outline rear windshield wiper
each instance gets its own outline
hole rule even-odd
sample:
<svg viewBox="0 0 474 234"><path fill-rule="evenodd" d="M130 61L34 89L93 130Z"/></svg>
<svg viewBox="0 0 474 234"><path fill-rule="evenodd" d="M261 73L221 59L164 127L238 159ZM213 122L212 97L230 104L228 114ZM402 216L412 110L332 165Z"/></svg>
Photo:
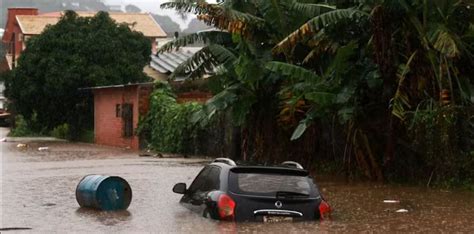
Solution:
<svg viewBox="0 0 474 234"><path fill-rule="evenodd" d="M310 195L308 194L295 192L285 191L280 191L276 192L276 198L283 197L307 197Z"/></svg>

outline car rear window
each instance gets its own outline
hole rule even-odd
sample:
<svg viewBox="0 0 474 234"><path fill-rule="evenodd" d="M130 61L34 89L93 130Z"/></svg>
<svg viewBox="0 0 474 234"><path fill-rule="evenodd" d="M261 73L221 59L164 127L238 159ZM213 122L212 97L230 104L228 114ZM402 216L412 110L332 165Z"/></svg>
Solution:
<svg viewBox="0 0 474 234"><path fill-rule="evenodd" d="M312 183L309 178L305 176L293 175L270 174L268 173L231 173L230 179L233 180L230 184L231 184L231 191L235 193L246 194L271 195L274 195L278 192L292 192L310 195L312 190Z"/></svg>

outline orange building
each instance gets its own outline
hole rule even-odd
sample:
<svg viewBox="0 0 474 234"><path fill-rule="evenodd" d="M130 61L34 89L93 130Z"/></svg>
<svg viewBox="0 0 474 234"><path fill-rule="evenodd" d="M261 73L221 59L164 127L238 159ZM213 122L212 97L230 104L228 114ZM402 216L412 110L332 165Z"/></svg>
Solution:
<svg viewBox="0 0 474 234"><path fill-rule="evenodd" d="M146 115L149 109L149 98L153 88L153 83L143 83L141 84L134 84L94 87L90 89L94 95L94 133L95 143L101 145L106 145L120 147L127 147L135 150L140 149L140 138L135 132L140 118Z"/></svg>
<svg viewBox="0 0 474 234"><path fill-rule="evenodd" d="M7 22L2 40L6 49L6 56L1 67L8 69L12 69L16 64L18 57L25 48L26 42L30 37L41 34L47 25L55 25L60 19L62 12L54 12L39 14L38 9L34 8L9 8ZM153 52L156 52L156 40L159 38L165 38L166 34L158 23L153 18L149 13L131 13L109 12L110 17L118 23L125 23L129 25L131 29L142 33L148 38L149 38L152 45ZM93 17L97 12L77 12L79 16L86 17Z"/></svg>

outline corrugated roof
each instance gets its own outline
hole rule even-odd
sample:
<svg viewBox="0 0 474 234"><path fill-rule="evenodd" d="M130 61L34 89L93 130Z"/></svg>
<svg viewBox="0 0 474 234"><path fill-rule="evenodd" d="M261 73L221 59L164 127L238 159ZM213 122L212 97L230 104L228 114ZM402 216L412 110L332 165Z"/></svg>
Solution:
<svg viewBox="0 0 474 234"><path fill-rule="evenodd" d="M136 86L149 87L151 87L155 84L152 82L147 82L143 83L136 83L122 84L116 85L100 86L90 87L82 88L77 89L79 90L92 90L103 89L116 88L120 88Z"/></svg>
<svg viewBox="0 0 474 234"><path fill-rule="evenodd" d="M161 73L171 73L175 71L177 67L191 57L198 51L202 48L199 47L183 47L176 51L166 52L151 56L151 61L150 66L157 71Z"/></svg>
<svg viewBox="0 0 474 234"><path fill-rule="evenodd" d="M131 29L136 31L141 32L147 37L166 37L166 34L161 27L153 18L150 14L146 13L131 13L109 12L110 17L118 23L124 23L129 24ZM40 34L48 24L56 24L59 20L62 13L60 12L53 12L49 13L40 15L19 15L16 17L21 29L24 34L29 34L33 35ZM79 16L84 17L90 17L94 16L97 12L77 12Z"/></svg>

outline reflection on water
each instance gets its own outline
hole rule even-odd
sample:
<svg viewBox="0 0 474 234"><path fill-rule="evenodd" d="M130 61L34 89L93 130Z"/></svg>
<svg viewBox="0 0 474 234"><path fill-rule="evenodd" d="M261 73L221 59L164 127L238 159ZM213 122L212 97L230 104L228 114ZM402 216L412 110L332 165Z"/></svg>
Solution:
<svg viewBox="0 0 474 234"><path fill-rule="evenodd" d="M132 216L130 212L126 210L122 211L103 211L87 208L82 208L82 207L76 210L76 212L77 216L83 219L87 219L90 221L103 223L101 224L108 226L115 225L122 222L127 222L131 220Z"/></svg>
<svg viewBox="0 0 474 234"><path fill-rule="evenodd" d="M334 211L331 221L291 223L238 223L220 222L206 219L186 209L179 204L180 195L172 193L171 189L175 183L184 182L189 185L201 168L203 160L183 159L159 159L141 158L134 152L98 146L64 143L47 144L49 152L39 152L31 144L26 151L17 149L15 143L2 142L1 162L2 160L1 195L0 203L2 219L0 228L17 227L31 227L34 233L46 233L63 231L87 233L92 232L121 232L132 233L143 232L166 233L232 233L249 232L282 233L347 232L360 232L364 231L381 232L456 232L474 233L474 194L468 192L444 191L414 187L392 186L372 184L348 184L325 178L317 179L318 185ZM75 198L75 189L80 180L87 174L117 175L127 180L133 190L134 198L127 211L109 212L79 208ZM395 203L384 203L384 200L395 200ZM407 212L396 212L400 210Z"/></svg>

